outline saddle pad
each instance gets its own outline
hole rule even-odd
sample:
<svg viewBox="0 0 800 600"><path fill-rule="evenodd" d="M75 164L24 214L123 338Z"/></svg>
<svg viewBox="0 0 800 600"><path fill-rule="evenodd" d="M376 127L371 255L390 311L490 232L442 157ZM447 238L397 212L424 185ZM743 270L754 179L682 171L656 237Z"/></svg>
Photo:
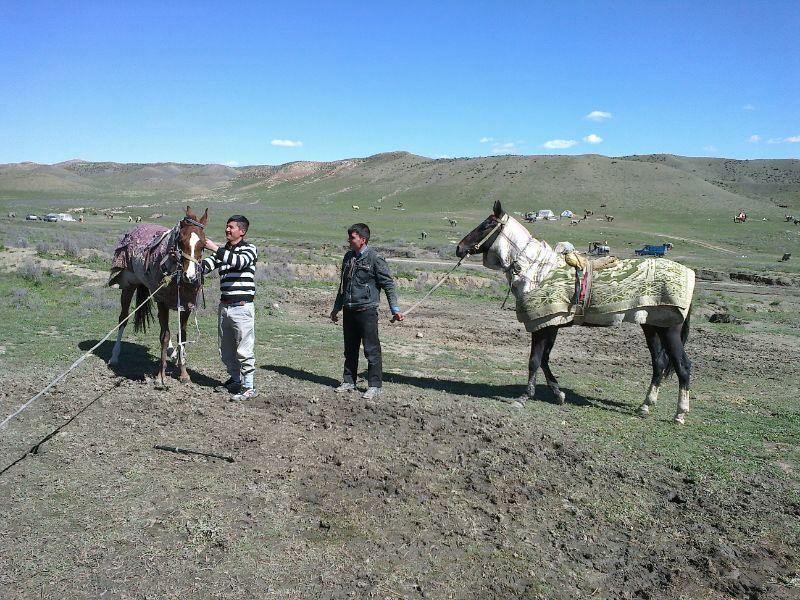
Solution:
<svg viewBox="0 0 800 600"><path fill-rule="evenodd" d="M694 286L694 272L683 265L663 258L627 259L593 272L585 293L583 313L588 317L593 314L617 313L639 308L658 306L672 306L682 309L689 309ZM529 291L521 298L517 298L517 317L520 322L526 323L540 320L552 315L571 312L575 289L575 270L568 266L553 270L541 283L539 287Z"/></svg>

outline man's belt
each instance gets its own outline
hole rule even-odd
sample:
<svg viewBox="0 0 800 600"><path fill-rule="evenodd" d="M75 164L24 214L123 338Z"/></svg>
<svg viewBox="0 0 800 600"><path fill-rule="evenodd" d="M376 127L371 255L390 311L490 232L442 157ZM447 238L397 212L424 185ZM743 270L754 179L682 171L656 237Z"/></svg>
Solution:
<svg viewBox="0 0 800 600"><path fill-rule="evenodd" d="M220 303L226 306L243 306L248 303L250 302L248 301L241 300L231 301L221 299Z"/></svg>

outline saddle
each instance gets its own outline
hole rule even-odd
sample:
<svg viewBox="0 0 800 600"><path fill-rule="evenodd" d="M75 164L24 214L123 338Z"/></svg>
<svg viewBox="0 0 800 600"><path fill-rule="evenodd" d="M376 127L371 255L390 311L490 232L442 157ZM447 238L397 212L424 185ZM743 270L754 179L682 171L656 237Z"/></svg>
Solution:
<svg viewBox="0 0 800 600"><path fill-rule="evenodd" d="M592 277L594 273L613 266L619 263L619 258L612 256L606 256L591 260L575 251L573 251L564 255L565 262L574 268L576 276L575 293L572 304L575 308L583 310L589 295L588 292L591 286Z"/></svg>

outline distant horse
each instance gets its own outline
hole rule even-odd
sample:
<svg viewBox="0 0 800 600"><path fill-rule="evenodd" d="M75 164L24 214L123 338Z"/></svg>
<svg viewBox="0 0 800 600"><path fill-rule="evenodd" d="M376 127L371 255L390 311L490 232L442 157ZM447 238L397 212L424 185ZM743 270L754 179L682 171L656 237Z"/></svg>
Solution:
<svg viewBox="0 0 800 600"><path fill-rule="evenodd" d="M121 311L119 317L120 322L128 316L132 298L136 293L137 311L134 318L134 331L145 331L152 320L152 305L148 297L165 281L170 282L158 291L153 298L157 303L160 328L161 356L159 376L160 384L165 385L167 350L171 345L169 325L169 310L178 310L180 333L183 344L179 344L177 355L181 382L189 382L190 378L186 368L186 326L191 310L195 307L196 297L202 283L200 262L205 244L204 228L207 221L207 209L199 220L187 205L185 215L172 230L153 224L142 224L127 233L116 248L108 285L121 288ZM109 364L113 366L119 363L121 345L125 324L119 328Z"/></svg>
<svg viewBox="0 0 800 600"><path fill-rule="evenodd" d="M353 211L357 211L361 208L357 205L352 205L352 209Z"/></svg>
<svg viewBox="0 0 800 600"><path fill-rule="evenodd" d="M566 398L549 366L549 357L559 329L574 324L593 326L611 326L625 321L641 324L652 360L652 379L644 402L639 408L639 415L647 415L657 400L659 388L664 377L674 369L679 379L678 406L674 421L683 424L689 409L689 390L691 363L683 349L688 335L694 279L694 272L667 259L621 260L619 268L609 266L608 271L614 273L626 272L637 279L632 284L628 278L604 287L597 284L601 272L592 277L592 262L587 269L587 287L581 287L582 305L573 305L570 299L575 282L574 270L566 266L563 258L545 242L533 238L524 226L505 213L499 201L494 204L493 213L460 241L455 252L459 258L476 253L483 254L483 266L504 272L517 301L517 316L531 333L531 346L527 392L519 401L523 403L535 396L537 370L542 367L548 385L561 404ZM597 293L611 299L611 310L604 312L592 312L590 298ZM649 300L636 305L642 294L637 294L625 305L623 291L644 289ZM538 314L531 307L531 298L541 301ZM673 303L655 301L663 298L676 299ZM541 317L533 321L531 315Z"/></svg>
<svg viewBox="0 0 800 600"><path fill-rule="evenodd" d="M736 223L741 223L746 222L747 218L747 216L745 212L742 211L732 219Z"/></svg>
<svg viewBox="0 0 800 600"><path fill-rule="evenodd" d="M615 217L611 215L606 215L608 214L604 215L606 220L609 222L613 222L613 221Z"/></svg>
<svg viewBox="0 0 800 600"><path fill-rule="evenodd" d="M458 225L458 221L457 220L452 218L447 218L448 222L451 227L454 227Z"/></svg>
<svg viewBox="0 0 800 600"><path fill-rule="evenodd" d="M580 221L574 219L569 222L570 226L576 226L580 224Z"/></svg>
<svg viewBox="0 0 800 600"><path fill-rule="evenodd" d="M138 224L139 223L141 223L142 219L142 217L140 216L136 216L135 222Z"/></svg>
<svg viewBox="0 0 800 600"><path fill-rule="evenodd" d="M420 236L421 239L424 240L428 237L428 233L425 231L421 231Z"/></svg>

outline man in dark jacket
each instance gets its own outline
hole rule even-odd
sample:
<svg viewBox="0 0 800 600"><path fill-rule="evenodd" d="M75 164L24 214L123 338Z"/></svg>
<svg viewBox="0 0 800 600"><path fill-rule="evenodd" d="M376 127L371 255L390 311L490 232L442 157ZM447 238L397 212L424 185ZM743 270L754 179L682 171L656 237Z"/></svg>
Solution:
<svg viewBox="0 0 800 600"><path fill-rule="evenodd" d="M382 384L382 355L378 332L378 308L380 301L380 289L384 290L395 320L402 321L404 317L398 306L395 285L386 261L368 246L370 231L366 224L358 223L348 228L348 242L351 249L345 255L342 263L340 285L330 317L333 322L338 322L338 313L343 310L344 361L343 381L335 392L349 392L355 390L358 365L358 351L363 340L364 353L368 363L368 388L362 397L366 399L373 399L380 395Z"/></svg>

